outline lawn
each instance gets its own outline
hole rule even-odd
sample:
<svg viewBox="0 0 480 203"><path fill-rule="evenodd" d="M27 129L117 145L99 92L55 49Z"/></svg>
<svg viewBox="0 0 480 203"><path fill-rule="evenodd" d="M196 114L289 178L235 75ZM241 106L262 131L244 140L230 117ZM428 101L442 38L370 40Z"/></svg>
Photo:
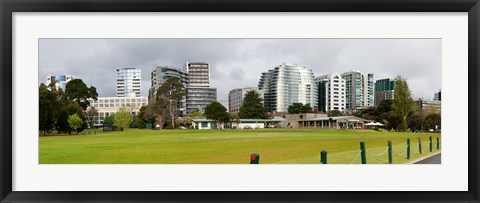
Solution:
<svg viewBox="0 0 480 203"><path fill-rule="evenodd" d="M441 134L419 133L380 132L368 130L340 130L318 129L267 129L245 130L163 130L129 129L125 132L104 132L98 131L94 134L65 136L45 136L39 138L40 147L39 156L40 164L249 164L250 153L260 153L260 164L318 164L320 160L320 151L324 150L328 151L328 164L361 164L360 156L354 161L360 151L359 141L365 141L367 152L367 164L388 164L388 153L380 154L387 149L387 141L392 139L393 147L393 163L396 164L408 162L405 151L407 138L411 138L411 160L421 157L418 153L418 136L422 140L423 156L429 153L428 144L430 135L433 140L433 152L437 152L436 147L436 139Z"/></svg>

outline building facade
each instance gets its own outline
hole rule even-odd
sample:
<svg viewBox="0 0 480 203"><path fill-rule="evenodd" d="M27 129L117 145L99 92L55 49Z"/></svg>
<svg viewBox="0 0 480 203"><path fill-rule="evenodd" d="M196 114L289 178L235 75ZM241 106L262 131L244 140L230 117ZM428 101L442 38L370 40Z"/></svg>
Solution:
<svg viewBox="0 0 480 203"><path fill-rule="evenodd" d="M422 112L431 113L441 113L441 101L436 101L419 99L415 101L415 105L416 103L417 107L419 107Z"/></svg>
<svg viewBox="0 0 480 203"><path fill-rule="evenodd" d="M131 93L135 93L135 96L139 97L141 92L141 69L135 68L124 68L122 69L117 69L116 72L116 93L117 97L128 97Z"/></svg>
<svg viewBox="0 0 480 203"><path fill-rule="evenodd" d="M197 110L201 112L204 112L206 106L216 101L217 97L217 90L216 88L204 87L193 86L189 86L188 88L187 86L186 107L186 112L187 114L193 111Z"/></svg>
<svg viewBox="0 0 480 203"><path fill-rule="evenodd" d="M363 74L359 71L351 70L353 71L346 72L340 75L345 79L345 87L346 110L353 112L369 107L374 107L374 85L373 74Z"/></svg>
<svg viewBox="0 0 480 203"><path fill-rule="evenodd" d="M147 97L138 97L133 93L126 97L98 97L96 101L89 99L90 105L95 108L98 112L98 116L94 117L94 126L97 127L102 126L105 118L107 116L113 115L115 113L121 108L125 108L132 113L133 117L137 115L141 107L147 105Z"/></svg>
<svg viewBox="0 0 480 203"><path fill-rule="evenodd" d="M273 112L287 112L289 106L295 103L310 104L311 107L318 106L317 101L317 85L315 85L314 76L312 70L305 67L298 66L297 64L288 64L284 63L265 73L263 73L258 86L264 93L264 101L269 101L264 104L266 108Z"/></svg>
<svg viewBox="0 0 480 203"><path fill-rule="evenodd" d="M274 70L268 70L268 72L266 72L262 73L259 83L258 88L258 90L262 92L263 94L263 98L264 106L267 108L268 112L274 112L269 108L272 106L272 102L273 102L270 96L270 86L272 77Z"/></svg>
<svg viewBox="0 0 480 203"><path fill-rule="evenodd" d="M392 100L394 99L394 95L396 83L394 79L390 79L388 78L386 79L376 80L375 85L375 95L374 102L375 106L378 106L382 101L387 100Z"/></svg>
<svg viewBox="0 0 480 203"><path fill-rule="evenodd" d="M285 121L288 128L316 128L339 129L364 129L366 124L371 121L365 119L354 116L344 116L328 117L327 114L321 114L308 113L304 114L290 114L286 115Z"/></svg>
<svg viewBox="0 0 480 203"><path fill-rule="evenodd" d="M189 83L191 86L202 87L210 87L210 66L208 63L202 62L186 62L184 66L184 70L189 76Z"/></svg>
<svg viewBox="0 0 480 203"><path fill-rule="evenodd" d="M65 92L66 88L66 83L74 79L71 75L56 75L48 74L46 78L46 83L44 84L48 86L50 83L55 81L55 88L58 89L60 88L64 90Z"/></svg>
<svg viewBox="0 0 480 203"><path fill-rule="evenodd" d="M210 87L210 64L203 62L185 62L184 70L188 75L189 80L187 88L186 111L187 114L198 109L201 113L205 111L205 107L215 101L217 101L217 88Z"/></svg>
<svg viewBox="0 0 480 203"><path fill-rule="evenodd" d="M228 99L228 111L231 112L239 112L240 108L243 104L243 100L247 92L251 91L255 91L260 94L260 98L263 98L263 94L261 92L263 91L259 91L258 88L252 87L248 87L246 88L240 88L234 89L229 92Z"/></svg>
<svg viewBox="0 0 480 203"><path fill-rule="evenodd" d="M434 99L432 100L437 101L441 101L441 88L439 91L434 93Z"/></svg>
<svg viewBox="0 0 480 203"><path fill-rule="evenodd" d="M346 102L345 95L345 81L339 73L334 72L329 74L320 76L315 79L315 82L318 86L318 104L317 108L319 111L326 112L333 110L338 110L341 112L345 112L345 106Z"/></svg>
<svg viewBox="0 0 480 203"><path fill-rule="evenodd" d="M164 82L171 78L177 78L182 84L186 89L187 87L189 82L189 78L188 73L185 72L179 69L174 67L164 66L157 66L152 70L151 75L151 86L149 90L149 94L148 97L149 101L156 98L157 91ZM182 100L177 102L177 108L180 116L181 115L186 115L186 95Z"/></svg>

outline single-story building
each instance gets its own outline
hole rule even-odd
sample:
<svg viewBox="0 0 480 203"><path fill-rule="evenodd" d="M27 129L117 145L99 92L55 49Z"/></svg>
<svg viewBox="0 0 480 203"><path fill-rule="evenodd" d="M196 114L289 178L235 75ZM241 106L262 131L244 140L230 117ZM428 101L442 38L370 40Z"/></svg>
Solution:
<svg viewBox="0 0 480 203"><path fill-rule="evenodd" d="M200 119L192 119L192 127L195 129L214 129L218 128L216 126L217 124L215 120L208 119L204 119L202 118Z"/></svg>
<svg viewBox="0 0 480 203"><path fill-rule="evenodd" d="M287 127L296 128L317 128L340 129L364 129L365 125L371 121L354 116L342 116L328 117L327 114L290 114L286 115L286 119Z"/></svg>
<svg viewBox="0 0 480 203"><path fill-rule="evenodd" d="M269 119L239 119L239 121L226 122L221 124L221 128L230 128L247 129L266 128L273 127L277 127L278 124L285 121L285 119L280 117L275 117L277 118ZM207 119L192 119L192 127L196 129L216 129L217 127L217 123L215 120Z"/></svg>

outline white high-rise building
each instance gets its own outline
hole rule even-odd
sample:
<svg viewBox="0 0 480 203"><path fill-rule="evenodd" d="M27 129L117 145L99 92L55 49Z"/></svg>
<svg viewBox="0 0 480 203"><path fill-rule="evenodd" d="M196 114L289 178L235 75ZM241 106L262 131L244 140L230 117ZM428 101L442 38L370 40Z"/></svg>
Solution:
<svg viewBox="0 0 480 203"><path fill-rule="evenodd" d="M265 107L271 112L288 112L288 107L294 103L310 104L311 107L318 106L317 101L317 85L315 85L314 76L312 70L305 67L298 66L297 64L292 64L284 63L267 72L262 73L258 88L263 91L264 95Z"/></svg>
<svg viewBox="0 0 480 203"><path fill-rule="evenodd" d="M135 68L124 68L122 69L117 69L116 72L116 93L117 97L128 97L131 93L135 93L135 96L139 97L141 93L141 69Z"/></svg>
<svg viewBox="0 0 480 203"><path fill-rule="evenodd" d="M46 78L46 85L48 86L51 82L55 81L55 85L56 89L62 88L65 92L66 88L66 83L74 79L71 75L56 75L48 74Z"/></svg>
<svg viewBox="0 0 480 203"><path fill-rule="evenodd" d="M374 107L374 85L373 74L369 73L370 74L364 74L359 71L353 70L342 74L341 75L343 79L344 77L346 85L345 91L346 97L345 95L346 103L346 110L352 111L352 112L363 109L367 107Z"/></svg>
<svg viewBox="0 0 480 203"><path fill-rule="evenodd" d="M346 102L345 93L345 79L343 79L339 73L334 72L329 74L320 76L315 79L316 84L318 84L318 110L320 111L327 112L333 110L338 110L344 113L346 108L345 106Z"/></svg>

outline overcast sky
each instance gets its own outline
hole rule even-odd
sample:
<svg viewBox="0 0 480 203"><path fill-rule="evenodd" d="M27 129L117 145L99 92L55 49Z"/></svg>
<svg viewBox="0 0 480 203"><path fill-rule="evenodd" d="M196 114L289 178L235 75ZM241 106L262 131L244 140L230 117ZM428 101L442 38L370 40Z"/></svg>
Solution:
<svg viewBox="0 0 480 203"><path fill-rule="evenodd" d="M211 66L211 86L218 88L217 100L227 107L228 93L231 89L246 87L256 87L262 73L282 63L294 63L312 69L316 76L334 72L342 73L351 70L357 70L367 73L373 73L375 80L394 77L400 75L407 79L413 98L433 99L434 92L441 89L441 39L39 39L39 83L44 83L46 75L50 73L56 75L66 74L83 80L89 86L96 86L99 96L115 96L115 70L121 68L140 68L142 72L142 84L141 88L142 96L148 96L148 90L150 86L150 73L155 66L174 66L180 68L187 62L208 62Z"/></svg>

